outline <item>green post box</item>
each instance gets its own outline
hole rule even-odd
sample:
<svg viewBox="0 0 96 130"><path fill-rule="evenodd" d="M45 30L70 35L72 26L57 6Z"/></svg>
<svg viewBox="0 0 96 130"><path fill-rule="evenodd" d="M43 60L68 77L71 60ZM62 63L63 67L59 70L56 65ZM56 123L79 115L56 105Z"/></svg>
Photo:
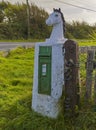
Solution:
<svg viewBox="0 0 96 130"><path fill-rule="evenodd" d="M41 94L51 95L51 63L52 51L52 47L50 46L40 46L39 49L39 58L38 73L38 93Z"/></svg>

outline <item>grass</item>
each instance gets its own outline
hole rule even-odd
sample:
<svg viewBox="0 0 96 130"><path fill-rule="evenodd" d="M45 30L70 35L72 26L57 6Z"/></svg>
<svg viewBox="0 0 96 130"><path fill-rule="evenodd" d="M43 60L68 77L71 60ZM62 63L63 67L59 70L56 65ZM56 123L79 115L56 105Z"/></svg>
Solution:
<svg viewBox="0 0 96 130"><path fill-rule="evenodd" d="M19 112L21 112L17 109L25 110L24 111L27 109L26 105L27 106L30 100L30 109L31 107L31 102L32 86L33 70L33 66L34 50L32 49L28 49L18 48L18 49L11 51L7 58L2 57L3 54L1 52L0 63L0 70L1 68L0 75L0 129L8 129L6 125L10 122L11 122L13 118L17 118L19 116ZM28 100L26 104L26 102L25 99ZM9 128L12 129L14 128ZM20 106L21 104L21 108ZM24 104L25 106L23 106Z"/></svg>
<svg viewBox="0 0 96 130"><path fill-rule="evenodd" d="M88 40L84 39L86 40L76 40L79 44L79 46L96 46L96 40Z"/></svg>
<svg viewBox="0 0 96 130"><path fill-rule="evenodd" d="M95 130L96 128L96 112L93 112L92 105L88 104L87 105L82 96L81 101L81 108L78 112L78 117L77 115L72 117L67 117L65 113L60 114L57 118L58 119L52 119L47 117L43 117L43 116L39 114L34 112L31 108L32 94L33 75L34 65L34 50L33 48L25 49L20 47L16 49L11 51L7 57L3 57L4 52L0 52L0 130ZM83 57L82 55L81 59L81 61ZM83 73L82 76L83 78Z"/></svg>

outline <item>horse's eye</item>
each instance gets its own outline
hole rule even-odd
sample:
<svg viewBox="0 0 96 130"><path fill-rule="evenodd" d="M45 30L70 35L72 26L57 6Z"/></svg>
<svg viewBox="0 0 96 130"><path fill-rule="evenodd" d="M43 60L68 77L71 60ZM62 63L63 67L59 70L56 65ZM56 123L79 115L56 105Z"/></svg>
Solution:
<svg viewBox="0 0 96 130"><path fill-rule="evenodd" d="M58 17L58 14L55 14L56 17Z"/></svg>

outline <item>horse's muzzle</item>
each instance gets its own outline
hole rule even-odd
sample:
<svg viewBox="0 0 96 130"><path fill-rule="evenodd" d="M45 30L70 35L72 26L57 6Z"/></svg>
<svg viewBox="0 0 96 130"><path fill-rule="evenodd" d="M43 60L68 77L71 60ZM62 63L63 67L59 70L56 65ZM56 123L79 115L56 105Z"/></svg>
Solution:
<svg viewBox="0 0 96 130"><path fill-rule="evenodd" d="M52 24L53 23L51 19L47 19L46 22L47 25L51 26Z"/></svg>

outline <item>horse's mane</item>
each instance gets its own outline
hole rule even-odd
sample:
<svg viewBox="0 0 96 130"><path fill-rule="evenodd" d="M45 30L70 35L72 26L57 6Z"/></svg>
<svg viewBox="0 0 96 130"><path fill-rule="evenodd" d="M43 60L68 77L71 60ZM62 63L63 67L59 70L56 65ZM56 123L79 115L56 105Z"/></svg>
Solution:
<svg viewBox="0 0 96 130"><path fill-rule="evenodd" d="M61 11L60 7L59 9L54 9L53 8L54 12L58 12L62 15L61 16L63 23L63 35L65 32L65 20L62 12Z"/></svg>

